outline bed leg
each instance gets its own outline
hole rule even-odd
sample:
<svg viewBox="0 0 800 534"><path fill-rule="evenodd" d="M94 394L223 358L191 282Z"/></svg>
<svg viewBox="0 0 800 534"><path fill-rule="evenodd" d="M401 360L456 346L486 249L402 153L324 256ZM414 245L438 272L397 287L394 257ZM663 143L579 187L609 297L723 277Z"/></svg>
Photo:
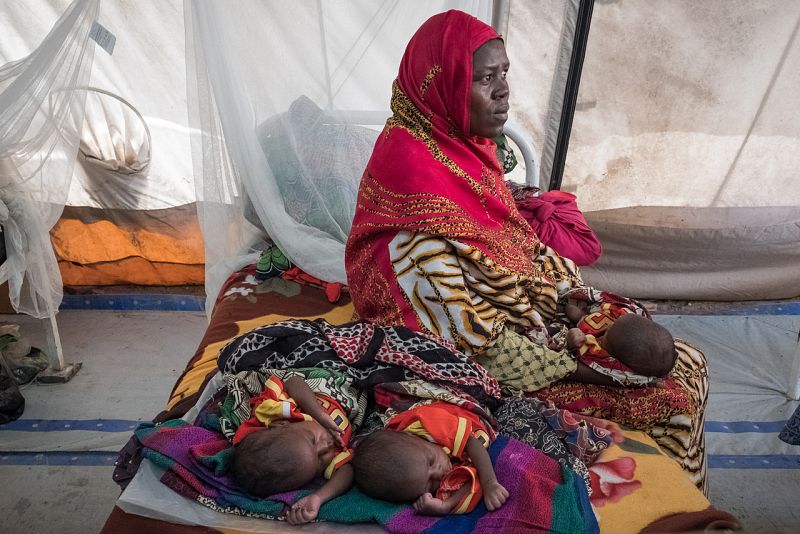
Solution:
<svg viewBox="0 0 800 534"><path fill-rule="evenodd" d="M65 363L60 337L56 320L55 314L52 312L48 319L42 320L47 342L46 352L49 362L49 367L40 373L37 377L37 381L41 383L63 383L69 381L80 369L83 363Z"/></svg>
<svg viewBox="0 0 800 534"><path fill-rule="evenodd" d="M789 377L789 384L787 392L787 397L791 400L800 400L800 333L798 336L798 340L792 360L792 365Z"/></svg>

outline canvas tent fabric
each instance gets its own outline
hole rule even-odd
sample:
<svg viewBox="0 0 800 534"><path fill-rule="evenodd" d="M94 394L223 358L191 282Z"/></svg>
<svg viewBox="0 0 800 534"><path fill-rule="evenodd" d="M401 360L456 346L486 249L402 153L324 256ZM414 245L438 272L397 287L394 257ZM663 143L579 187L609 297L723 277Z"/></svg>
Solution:
<svg viewBox="0 0 800 534"><path fill-rule="evenodd" d="M796 186L800 159L800 134L795 111L800 108L800 38L800 4L771 0L694 2L681 0L653 8L645 3L595 2L566 166L564 188L576 193L606 252L599 262L584 273L588 282L626 294L665 299L745 300L787 298L800 296L800 281L795 268L800 258L800 187Z"/></svg>

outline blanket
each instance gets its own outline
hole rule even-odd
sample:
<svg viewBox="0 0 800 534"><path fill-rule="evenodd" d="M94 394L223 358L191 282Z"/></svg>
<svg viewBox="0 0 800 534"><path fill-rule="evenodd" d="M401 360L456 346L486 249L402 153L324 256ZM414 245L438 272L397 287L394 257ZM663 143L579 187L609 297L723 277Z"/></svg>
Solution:
<svg viewBox="0 0 800 534"><path fill-rule="evenodd" d="M390 533L519 532L542 532L565 533L598 532L598 528L585 486L579 477L539 451L513 439L501 437L494 442L489 450L498 480L509 490L511 497L501 509L489 514L482 502L472 513L459 516L434 517L417 515L411 506L392 504L370 498L355 489L323 505L318 520L343 523L378 522ZM220 432L189 424L182 420L172 420L159 425L142 424L134 433L144 446L144 456L165 470L161 480L179 494L222 512L266 518L280 518L287 507L312 491L313 487L272 496L267 499L255 499L239 491L227 473L232 447Z"/></svg>
<svg viewBox="0 0 800 534"><path fill-rule="evenodd" d="M303 320L288 320L254 329L234 339L220 351L217 363L223 373L234 374L246 371L263 371L274 369L322 367L337 371L351 378L355 387L370 390L379 384L419 379L456 390L461 397L467 396L491 409L497 404L500 394L499 385L484 368L475 363L446 340L398 326L388 327L359 322L336 326L320 319L315 321Z"/></svg>
<svg viewBox="0 0 800 534"><path fill-rule="evenodd" d="M335 327L319 319L315 321L286 321L256 329L235 339L219 353L218 365L225 373L228 390L222 422L225 435L231 437L240 422L250 417L250 399L261 392L269 370L311 367L331 369L353 380L353 387L374 391L376 404L387 413L384 421L394 413L408 409L420 401L443 401L458 405L475 413L495 426L495 422L486 407L498 408L498 385L485 370L445 341L399 327L379 327L364 322ZM507 425L510 436L543 450L563 465L571 467L588 479L585 463L591 463L600 451L611 443L609 432L587 421L579 423L568 412L531 399L514 404L516 412L523 403L531 406L528 431L523 435L519 430L521 421L506 417L499 429L502 433ZM531 441L533 424L536 428L537 439Z"/></svg>
<svg viewBox="0 0 800 534"><path fill-rule="evenodd" d="M651 437L641 432L624 430L619 433L615 432L615 441L589 469L593 491L591 501L603 532L618 534L645 532L679 532L724 529L740 530L740 526L734 517L727 513L714 509L699 491L694 491L692 482L674 461L667 461L662 450ZM621 501L625 504L617 505Z"/></svg>

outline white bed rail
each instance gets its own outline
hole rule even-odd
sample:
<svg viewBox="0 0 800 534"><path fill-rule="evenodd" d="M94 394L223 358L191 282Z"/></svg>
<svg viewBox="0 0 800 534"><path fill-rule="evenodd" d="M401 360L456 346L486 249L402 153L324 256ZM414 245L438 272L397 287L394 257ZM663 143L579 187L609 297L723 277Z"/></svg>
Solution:
<svg viewBox="0 0 800 534"><path fill-rule="evenodd" d="M539 170L539 159L530 136L525 131L517 122L512 119L505 124L504 134L512 140L519 149L525 166L526 178L526 184L535 187L540 187ZM368 126L382 126L391 115L391 111L385 110L338 110L336 111L325 111L323 116L326 122L332 124L356 124Z"/></svg>

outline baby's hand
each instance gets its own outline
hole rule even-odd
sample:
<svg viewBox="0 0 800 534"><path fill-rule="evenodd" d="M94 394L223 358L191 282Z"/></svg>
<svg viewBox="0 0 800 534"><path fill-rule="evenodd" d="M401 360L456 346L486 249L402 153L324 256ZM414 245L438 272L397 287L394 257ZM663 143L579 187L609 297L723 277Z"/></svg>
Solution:
<svg viewBox="0 0 800 534"><path fill-rule="evenodd" d="M583 331L578 328L570 328L567 333L566 340L566 345L568 350L574 350L580 347L586 340L586 336Z"/></svg>
<svg viewBox="0 0 800 534"><path fill-rule="evenodd" d="M418 514L425 515L446 515L450 510L446 509L446 506L443 500L433 497L431 493L426 492L414 502L413 507Z"/></svg>
<svg viewBox="0 0 800 534"><path fill-rule="evenodd" d="M328 414L324 414L324 417L320 417L318 423L330 433L337 447L341 449L345 448L342 436L343 431L339 427Z"/></svg>
<svg viewBox="0 0 800 534"><path fill-rule="evenodd" d="M485 505L490 512L498 509L505 503L509 496L509 491L500 484L496 480L492 483L488 484L483 487L483 496Z"/></svg>
<svg viewBox="0 0 800 534"><path fill-rule="evenodd" d="M573 324L577 324L587 312L578 305L577 305L575 301L570 300L565 306L564 311L566 316Z"/></svg>
<svg viewBox="0 0 800 534"><path fill-rule="evenodd" d="M298 525L308 523L316 519L321 505L321 500L317 495L311 494L297 501L290 509L287 515L288 522L292 525Z"/></svg>

